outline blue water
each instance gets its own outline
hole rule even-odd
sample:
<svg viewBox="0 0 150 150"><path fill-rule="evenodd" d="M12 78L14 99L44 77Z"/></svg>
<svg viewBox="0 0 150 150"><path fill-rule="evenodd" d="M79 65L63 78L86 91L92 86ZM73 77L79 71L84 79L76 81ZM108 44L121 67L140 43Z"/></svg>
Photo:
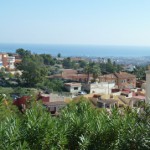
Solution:
<svg viewBox="0 0 150 150"><path fill-rule="evenodd" d="M0 44L0 52L15 52L15 50L19 48L23 48L29 50L31 50L32 53L38 53L36 54L46 53L55 56L59 53L61 53L61 55L65 57L68 56L75 56L92 57L106 57L110 56L119 57L121 56L126 57L132 56L131 57L148 56L150 56L150 47L145 47L127 46L110 46L84 45L57 45L39 44Z"/></svg>

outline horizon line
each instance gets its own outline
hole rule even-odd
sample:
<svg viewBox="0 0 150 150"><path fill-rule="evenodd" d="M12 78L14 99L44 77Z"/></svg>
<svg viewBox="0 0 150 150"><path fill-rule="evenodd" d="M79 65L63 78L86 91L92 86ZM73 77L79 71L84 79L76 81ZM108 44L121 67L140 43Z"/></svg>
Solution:
<svg viewBox="0 0 150 150"><path fill-rule="evenodd" d="M53 45L68 46L105 46L110 47L108 46L113 47L150 47L150 45L133 45L135 44L131 45L129 45L121 44L123 45L119 44L88 44L82 43L84 44L79 43L81 44L75 43L19 43L13 42L15 43L0 42L0 46L2 44L12 44L13 45L17 44L20 45L18 44L23 45Z"/></svg>

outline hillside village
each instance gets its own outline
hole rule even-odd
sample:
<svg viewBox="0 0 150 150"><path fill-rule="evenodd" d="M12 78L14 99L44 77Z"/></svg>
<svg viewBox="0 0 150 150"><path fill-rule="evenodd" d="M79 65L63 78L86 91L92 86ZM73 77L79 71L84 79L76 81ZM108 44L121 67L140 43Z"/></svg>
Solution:
<svg viewBox="0 0 150 150"><path fill-rule="evenodd" d="M146 84L144 80L139 80L132 72L134 67L131 65L127 67L122 65L122 69L118 72L110 73L103 73L97 74L95 78L93 72L84 72L84 68L75 67L76 69L69 68L68 70L63 61L69 58L57 57L56 56L55 60L59 62L57 66L57 71L55 71L51 74L45 77L49 80L56 80L63 81L63 87L66 94L63 94L64 92L59 92L55 93L54 91L46 91L40 90L37 94L38 100L41 99L44 106L46 106L50 112L54 114L59 111L60 108L65 106L68 102L82 96L88 98L96 107L105 108L111 108L116 106L119 107L127 107L125 106L134 107L138 107L139 102L145 102L146 96ZM15 53L15 54L0 53L0 58L1 72L3 71L13 75L17 74L21 77L23 72L15 67L22 62L23 57L19 54ZM26 100L31 98L29 97L31 96L23 95L20 97L15 98L14 103L16 105L19 107L19 105L24 105L24 109L26 106ZM82 58L77 57L73 57L68 61L75 62L75 65L79 66L78 63L80 60L88 64L89 60ZM16 81L14 77L13 81L18 87L17 79ZM3 80L1 77L1 86L3 86ZM106 64L107 62L102 61L101 64ZM123 69L129 69L128 73ZM21 103L16 102L21 100ZM56 65L52 65L55 67Z"/></svg>
<svg viewBox="0 0 150 150"><path fill-rule="evenodd" d="M0 67L0 150L150 150L150 28L150 20L148 19L150 15L150 0L141 1L133 0L98 0L94 1L86 0L65 0L61 1L51 0L47 0L43 1L39 0L0 0Z"/></svg>

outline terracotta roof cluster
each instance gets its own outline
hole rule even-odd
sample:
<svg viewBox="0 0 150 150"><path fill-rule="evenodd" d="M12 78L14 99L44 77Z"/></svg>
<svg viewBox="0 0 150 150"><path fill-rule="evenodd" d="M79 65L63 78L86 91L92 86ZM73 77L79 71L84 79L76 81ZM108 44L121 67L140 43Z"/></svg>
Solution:
<svg viewBox="0 0 150 150"><path fill-rule="evenodd" d="M77 70L71 69L62 69L61 72L62 70L62 74L77 74Z"/></svg>
<svg viewBox="0 0 150 150"><path fill-rule="evenodd" d="M86 74L78 74L78 71L77 70L69 69L65 69L61 70L62 72L62 74L58 74L50 76L50 78L59 78L73 80L75 81L84 80L86 79L87 81L88 75ZM92 78L92 75L90 75L90 78Z"/></svg>
<svg viewBox="0 0 150 150"><path fill-rule="evenodd" d="M124 78L136 78L136 76L132 74L125 72L118 72L120 73L109 74L98 77L100 78L111 79Z"/></svg>
<svg viewBox="0 0 150 150"><path fill-rule="evenodd" d="M136 76L128 73L126 72L121 72L117 73L114 73L114 75L118 78L136 78Z"/></svg>

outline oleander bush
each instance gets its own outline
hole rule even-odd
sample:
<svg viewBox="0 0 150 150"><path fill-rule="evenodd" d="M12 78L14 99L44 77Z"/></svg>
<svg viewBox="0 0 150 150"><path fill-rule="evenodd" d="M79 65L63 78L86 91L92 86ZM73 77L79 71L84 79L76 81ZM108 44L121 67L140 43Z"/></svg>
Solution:
<svg viewBox="0 0 150 150"><path fill-rule="evenodd" d="M92 106L93 105L82 97L78 102L73 102L69 104L63 109L60 111L60 115L56 117L52 117L47 111L41 104L37 102L33 102L32 107L23 114L21 116L17 114L15 116L10 110L10 114L5 117L0 123L0 149L3 150L150 150L150 106L145 106L144 110L140 115L136 110L132 110L128 108L120 110L116 108L110 112L106 110L96 108ZM20 112L15 111L16 114ZM7 111L3 109L1 111ZM0 107L2 107L1 103Z"/></svg>

